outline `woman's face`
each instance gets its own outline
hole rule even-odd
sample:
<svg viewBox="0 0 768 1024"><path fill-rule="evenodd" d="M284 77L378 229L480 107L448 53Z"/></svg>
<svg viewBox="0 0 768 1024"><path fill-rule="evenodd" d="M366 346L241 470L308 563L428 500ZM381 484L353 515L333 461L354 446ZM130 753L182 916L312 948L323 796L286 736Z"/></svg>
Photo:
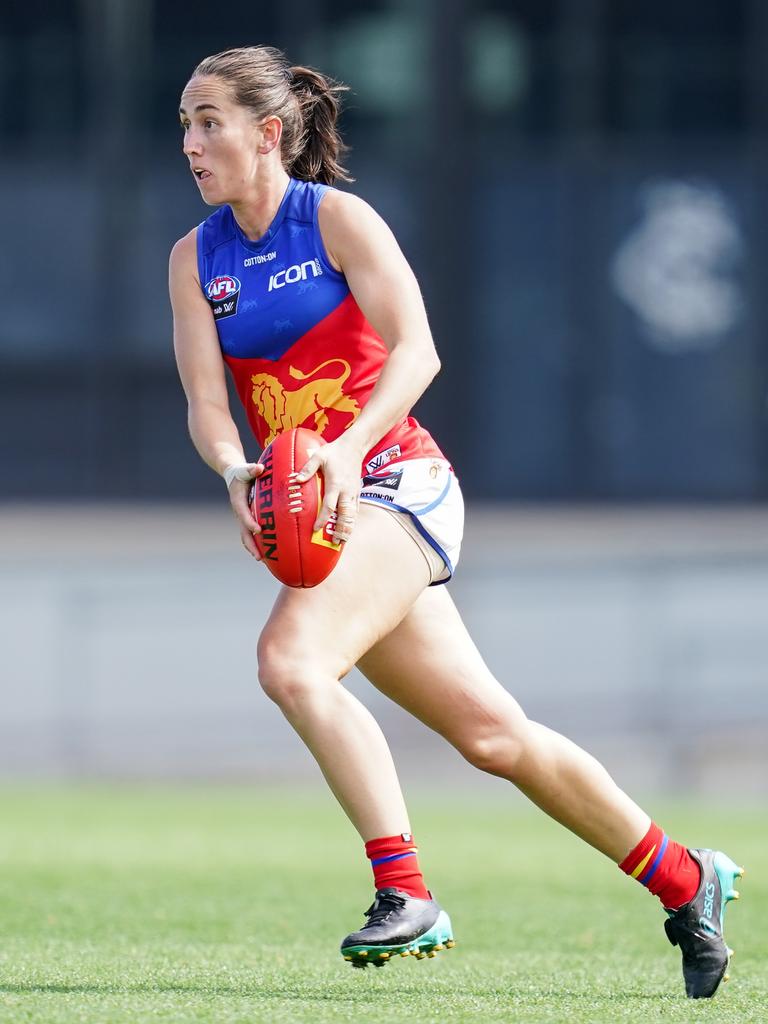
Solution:
<svg viewBox="0 0 768 1024"><path fill-rule="evenodd" d="M180 105L180 121L184 131L183 150L188 159L203 200L210 205L236 202L245 198L255 179L263 132L250 111L235 102L229 85L215 76L192 77L184 90Z"/></svg>

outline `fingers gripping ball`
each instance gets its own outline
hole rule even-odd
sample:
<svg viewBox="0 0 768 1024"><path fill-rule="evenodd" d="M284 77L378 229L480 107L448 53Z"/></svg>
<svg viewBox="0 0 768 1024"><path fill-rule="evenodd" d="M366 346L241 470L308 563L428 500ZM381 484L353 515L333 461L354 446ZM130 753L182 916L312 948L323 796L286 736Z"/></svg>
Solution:
<svg viewBox="0 0 768 1024"><path fill-rule="evenodd" d="M294 476L305 465L312 451L325 443L320 434L305 428L294 428L280 434L264 451L260 460L265 470L254 482L250 495L251 510L262 531L253 536L264 563L278 580L287 586L307 588L314 587L327 577L340 557L342 545L331 539L335 521L328 522L322 530L314 531L313 527L322 504L324 482L320 471L300 485Z"/></svg>

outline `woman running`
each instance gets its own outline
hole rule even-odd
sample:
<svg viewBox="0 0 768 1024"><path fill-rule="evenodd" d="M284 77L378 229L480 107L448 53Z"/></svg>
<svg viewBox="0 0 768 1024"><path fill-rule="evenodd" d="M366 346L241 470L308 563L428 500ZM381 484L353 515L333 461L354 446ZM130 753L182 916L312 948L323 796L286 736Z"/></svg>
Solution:
<svg viewBox="0 0 768 1024"><path fill-rule="evenodd" d="M291 67L280 50L248 46L208 57L198 65L183 92L180 107L183 149L203 200L218 209L174 245L169 265L176 357L188 402L190 435L200 455L225 480L245 550L258 559L247 492L263 467L247 460L228 406L225 365L231 372L257 442L262 448L283 430L303 425L318 430L328 443L316 451L301 471L303 480L322 470L326 493L317 528L336 512L335 538L345 544L344 556L324 583L309 591L282 587L258 643L259 680L313 754L335 796L361 836L372 865L376 895L362 928L343 939L340 951L353 965L382 964L393 954L430 955L454 943L449 920L424 884L407 810L387 743L372 715L339 682L356 664L373 685L444 737L478 768L511 781L537 805L657 895L666 911L665 932L682 950L686 993L693 997L711 997L726 974L730 953L722 938L723 912L742 870L721 852L688 848L674 841L619 789L598 762L567 739L530 719L488 669L466 630L445 586L459 558L464 508L456 476L433 439L408 413L440 369L417 281L386 224L363 200L331 187L345 176L337 124L341 86L306 67Z"/></svg>

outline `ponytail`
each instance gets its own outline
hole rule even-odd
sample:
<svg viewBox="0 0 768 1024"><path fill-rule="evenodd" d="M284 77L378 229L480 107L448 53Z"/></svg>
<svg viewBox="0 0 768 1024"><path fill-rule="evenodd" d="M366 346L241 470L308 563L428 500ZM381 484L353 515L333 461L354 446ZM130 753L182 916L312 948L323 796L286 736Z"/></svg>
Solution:
<svg viewBox="0 0 768 1024"><path fill-rule="evenodd" d="M349 88L328 78L313 69L297 66L289 69L290 87L298 101L301 117L302 129L297 152L287 170L291 176L308 181L332 184L339 180L350 182L352 180L340 160L348 150L341 137L337 124L341 106L339 96Z"/></svg>
<svg viewBox="0 0 768 1024"><path fill-rule="evenodd" d="M236 103L251 110L257 120L274 114L282 120L281 156L286 170L291 176L307 181L334 184L337 180L352 181L340 161L347 149L336 126L340 111L340 95L349 88L307 67L290 67L284 54L275 48L266 46L235 48L206 58L194 70L193 77L211 75L231 85Z"/></svg>

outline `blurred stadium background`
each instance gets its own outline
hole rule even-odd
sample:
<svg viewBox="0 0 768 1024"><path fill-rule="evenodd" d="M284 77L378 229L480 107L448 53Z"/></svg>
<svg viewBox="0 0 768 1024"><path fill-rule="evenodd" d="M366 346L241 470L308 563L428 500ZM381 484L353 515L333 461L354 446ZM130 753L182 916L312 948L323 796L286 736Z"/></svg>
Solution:
<svg viewBox="0 0 768 1024"><path fill-rule="evenodd" d="M173 364L165 267L172 242L206 215L181 153L176 111L180 91L200 57L232 45L267 41L351 84L344 122L355 186L392 224L422 283L444 368L418 411L458 468L470 505L466 553L452 590L487 658L530 714L588 744L628 786L683 791L768 791L768 378L768 6L760 0L645 0L546 0L230 1L224 10L168 0L65 0L10 2L0 16L2 275L13 291L0 316L0 628L3 654L0 777L316 779L316 770L256 684L253 650L275 587L240 551L221 482L199 462L186 435L184 402ZM357 680L351 681L385 726L409 778L476 779L443 745Z"/></svg>

